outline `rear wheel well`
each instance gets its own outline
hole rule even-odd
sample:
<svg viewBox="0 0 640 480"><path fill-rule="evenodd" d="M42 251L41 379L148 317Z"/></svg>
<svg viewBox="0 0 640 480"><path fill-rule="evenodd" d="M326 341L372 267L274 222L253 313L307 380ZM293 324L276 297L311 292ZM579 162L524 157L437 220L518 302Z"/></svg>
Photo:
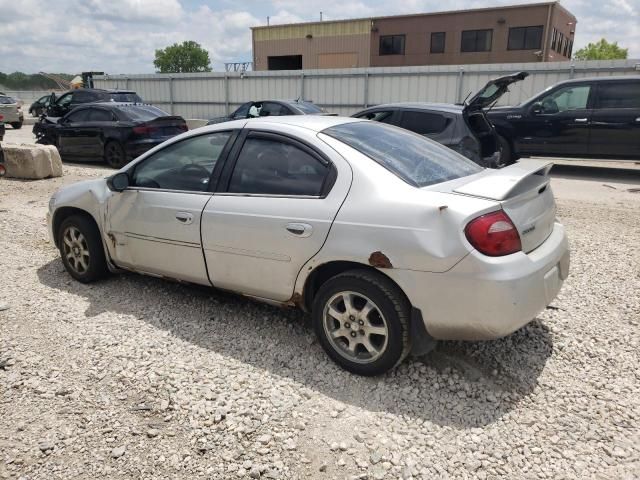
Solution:
<svg viewBox="0 0 640 480"><path fill-rule="evenodd" d="M306 311L310 311L313 304L313 300L316 294L324 283L331 278L337 275L350 270L365 270L374 272L386 278L393 283L408 300L402 289L393 279L386 275L378 269L368 265L356 262L346 261L333 261L321 265L316 268L310 273L305 282L301 307Z"/></svg>
<svg viewBox="0 0 640 480"><path fill-rule="evenodd" d="M95 220L91 214L84 210L78 208L72 207L62 207L57 209L54 215L52 222L52 231L56 247L59 247L58 242L58 235L59 229L63 221L71 216L75 215L79 215L83 216L87 218L91 221L98 232L100 233L100 230Z"/></svg>

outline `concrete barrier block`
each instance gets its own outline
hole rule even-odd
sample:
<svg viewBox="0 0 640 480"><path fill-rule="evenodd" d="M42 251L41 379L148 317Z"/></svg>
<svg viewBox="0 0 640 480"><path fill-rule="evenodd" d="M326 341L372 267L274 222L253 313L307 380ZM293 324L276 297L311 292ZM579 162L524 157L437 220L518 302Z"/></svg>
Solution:
<svg viewBox="0 0 640 480"><path fill-rule="evenodd" d="M3 143L2 147L4 152L6 173L6 177L12 178L29 179L40 179L52 177L59 177L63 174L61 157L56 147L49 145L25 144L9 144Z"/></svg>

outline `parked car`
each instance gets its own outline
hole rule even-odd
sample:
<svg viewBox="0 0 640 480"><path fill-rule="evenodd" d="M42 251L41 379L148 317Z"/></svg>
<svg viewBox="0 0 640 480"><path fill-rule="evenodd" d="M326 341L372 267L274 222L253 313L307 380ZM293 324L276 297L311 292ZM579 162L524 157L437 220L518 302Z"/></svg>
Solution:
<svg viewBox="0 0 640 480"><path fill-rule="evenodd" d="M89 88L81 88L69 91L56 98L54 93L46 112L48 116L55 117L62 117L79 105L88 103L103 102L134 103L143 103L142 99L135 91L127 90L109 90Z"/></svg>
<svg viewBox="0 0 640 480"><path fill-rule="evenodd" d="M29 108L29 113L34 117L38 117L47 111L51 97L49 93L48 95L43 96L38 99L31 104Z"/></svg>
<svg viewBox="0 0 640 480"><path fill-rule="evenodd" d="M134 158L170 138L188 130L186 123L182 117L170 115L154 106L122 103L91 103L76 108L62 118L45 118L35 124L33 130L38 143L56 145L63 159L103 160L111 167L120 168Z"/></svg>
<svg viewBox="0 0 640 480"><path fill-rule="evenodd" d="M492 168L502 167L512 162L510 157L502 155L502 150L496 132L484 113L484 109L492 105L506 92L511 84L522 80L528 76L527 71L501 77L490 81L470 100L461 105L432 103L399 103L379 105L365 109L352 116L356 118L362 118L398 126L432 139L454 150L482 166Z"/></svg>
<svg viewBox="0 0 640 480"><path fill-rule="evenodd" d="M233 112L231 115L227 116L210 119L206 125L210 125L233 120L272 116L297 115L331 115L316 105L311 102L299 100L265 100L261 101L256 101L246 102Z"/></svg>
<svg viewBox="0 0 640 480"><path fill-rule="evenodd" d="M339 117L297 116L234 121L200 128L174 138L148 152L107 179L95 179L68 186L56 192L49 202L48 228L68 273L79 282L93 282L111 271L129 270L233 291L271 303L296 306L311 312L315 330L326 353L346 370L365 375L380 374L401 362L412 349L417 354L427 352L436 339L480 340L504 336L525 325L554 299L568 273L569 253L564 227L555 220L555 205L548 174L552 163L527 160L500 170L485 169L444 146L406 130L379 123Z"/></svg>
<svg viewBox="0 0 640 480"><path fill-rule="evenodd" d="M581 78L564 81L550 87L518 106L494 108L487 114L513 158L532 156L565 156L640 159L640 76L609 77Z"/></svg>
<svg viewBox="0 0 640 480"><path fill-rule="evenodd" d="M2 122L9 124L15 129L19 129L22 127L24 119L21 105L14 98L4 95L0 96L0 113L3 117Z"/></svg>

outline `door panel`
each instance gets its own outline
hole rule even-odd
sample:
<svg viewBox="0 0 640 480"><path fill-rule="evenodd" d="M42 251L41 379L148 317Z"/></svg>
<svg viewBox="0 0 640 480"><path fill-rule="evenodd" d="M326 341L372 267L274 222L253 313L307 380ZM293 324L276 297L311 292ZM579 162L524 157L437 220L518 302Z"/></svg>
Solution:
<svg viewBox="0 0 640 480"><path fill-rule="evenodd" d="M630 81L603 82L598 84L595 105L591 121L591 131L589 153L593 155L640 158L640 81L635 79Z"/></svg>
<svg viewBox="0 0 640 480"><path fill-rule="evenodd" d="M208 285L209 283L202 253L200 238L200 219L202 210L211 197L211 193L190 193L131 189L114 195L108 200L108 237L107 242L112 256L118 265L140 271Z"/></svg>
<svg viewBox="0 0 640 480"><path fill-rule="evenodd" d="M342 158L332 151L328 156L334 164L328 171L331 176L336 175L335 183L326 196L277 195L279 180L284 174L283 169L288 169L293 191L304 191L312 182L314 163L303 155L286 150L277 156L269 143L251 145L247 141L242 148L231 179L229 189L238 193L217 193L206 206L202 217L202 232L203 246L211 281L214 286L278 301L285 301L291 298L297 276L304 264L320 250L325 241L332 223L347 193L351 180L351 171ZM271 194L255 193L259 189L270 190ZM269 178L270 172L280 169ZM249 168L252 158L254 169ZM246 189L253 193L241 193Z"/></svg>

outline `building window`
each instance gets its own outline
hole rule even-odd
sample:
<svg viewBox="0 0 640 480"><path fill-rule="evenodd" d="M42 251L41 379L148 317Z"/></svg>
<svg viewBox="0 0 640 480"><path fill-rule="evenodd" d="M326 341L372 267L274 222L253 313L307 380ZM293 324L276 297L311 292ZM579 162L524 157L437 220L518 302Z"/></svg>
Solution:
<svg viewBox="0 0 640 480"><path fill-rule="evenodd" d="M561 53L562 49L562 45L564 38L563 34L561 33L559 33L559 34L556 51L559 53Z"/></svg>
<svg viewBox="0 0 640 480"><path fill-rule="evenodd" d="M569 41L568 55L566 56L569 58L571 58L572 55L573 41L572 39L571 41Z"/></svg>
<svg viewBox="0 0 640 480"><path fill-rule="evenodd" d="M445 49L445 39L446 35L445 32L433 32L431 34L430 53L444 53Z"/></svg>
<svg viewBox="0 0 640 480"><path fill-rule="evenodd" d="M540 49L542 40L543 26L530 26L528 27L515 27L509 29L508 44L507 50L527 50Z"/></svg>
<svg viewBox="0 0 640 480"><path fill-rule="evenodd" d="M563 51L563 55L566 57L568 53L568 48L569 40L566 36L564 40Z"/></svg>
<svg viewBox="0 0 640 480"><path fill-rule="evenodd" d="M286 56L268 56L267 60L268 66L268 70L302 70L302 55L288 55Z"/></svg>
<svg viewBox="0 0 640 480"><path fill-rule="evenodd" d="M489 29L487 30L470 30L462 32L461 45L461 52L480 52L491 51L492 43L492 36L493 30Z"/></svg>
<svg viewBox="0 0 640 480"><path fill-rule="evenodd" d="M380 36L380 44L379 55L404 55L405 51L405 35L390 35L386 36Z"/></svg>
<svg viewBox="0 0 640 480"><path fill-rule="evenodd" d="M558 33L557 29L555 28L553 28L552 40L551 47L552 50L555 50L556 48Z"/></svg>

